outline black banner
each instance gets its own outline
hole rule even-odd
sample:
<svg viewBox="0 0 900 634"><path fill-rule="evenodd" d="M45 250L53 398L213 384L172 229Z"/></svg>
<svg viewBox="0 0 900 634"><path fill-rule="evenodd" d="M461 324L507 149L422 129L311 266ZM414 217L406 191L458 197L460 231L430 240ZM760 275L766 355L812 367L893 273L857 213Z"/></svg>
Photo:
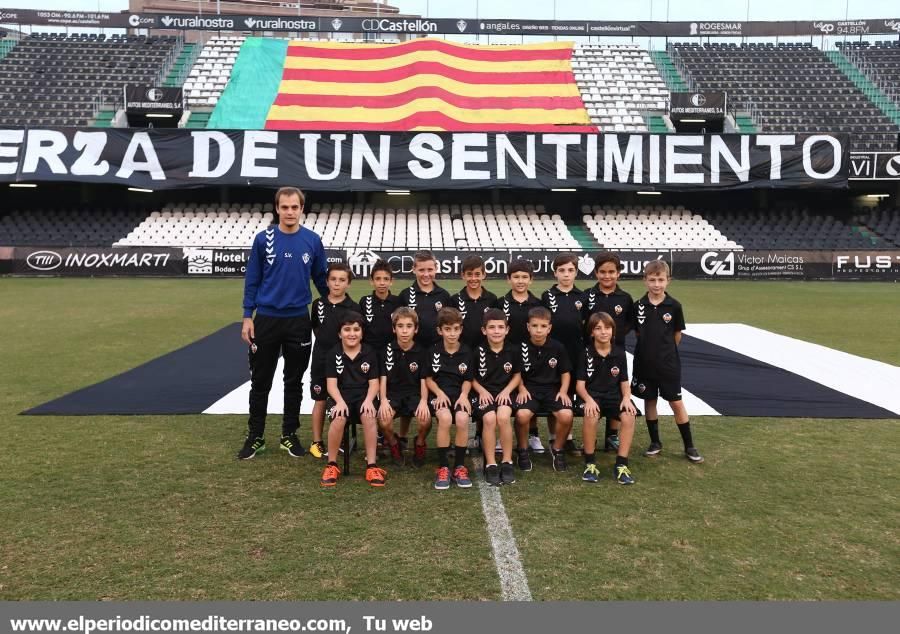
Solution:
<svg viewBox="0 0 900 634"><path fill-rule="evenodd" d="M724 119L726 112L726 92L672 92L670 99L670 116L675 120L698 118L714 121Z"/></svg>
<svg viewBox="0 0 900 634"><path fill-rule="evenodd" d="M134 85L128 85L125 90L126 104L126 113L147 114L160 113L180 115L183 111L183 88L165 87L157 87Z"/></svg>
<svg viewBox="0 0 900 634"><path fill-rule="evenodd" d="M473 34L654 37L729 36L750 37L797 36L853 36L900 33L900 19L871 19L815 21L715 21L682 22L553 20L511 19L438 18L386 16L277 16L253 14L119 13L83 11L14 9L2 8L0 12L0 23L41 25L67 27L147 28L154 29L271 32L318 32L432 34Z"/></svg>
<svg viewBox="0 0 900 634"><path fill-rule="evenodd" d="M170 248L131 248L125 249L97 248L13 247L12 252L12 273L18 275L89 276L172 276L183 275L185 271L182 250Z"/></svg>
<svg viewBox="0 0 900 634"><path fill-rule="evenodd" d="M119 184L151 190L211 186L277 186L290 184L310 190L407 190L578 187L591 189L679 191L766 188L843 188L847 186L848 134L705 135L494 133L344 133L141 129L0 128L0 182L57 181Z"/></svg>
<svg viewBox="0 0 900 634"><path fill-rule="evenodd" d="M849 173L849 180L900 180L900 152L852 152L850 156Z"/></svg>

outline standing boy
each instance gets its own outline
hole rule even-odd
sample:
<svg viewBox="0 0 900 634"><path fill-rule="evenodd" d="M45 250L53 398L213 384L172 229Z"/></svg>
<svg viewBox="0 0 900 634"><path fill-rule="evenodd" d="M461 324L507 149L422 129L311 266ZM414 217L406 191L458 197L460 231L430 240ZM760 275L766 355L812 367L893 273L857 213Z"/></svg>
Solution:
<svg viewBox="0 0 900 634"><path fill-rule="evenodd" d="M483 315L490 309L496 307L497 297L482 286L486 273L483 259L476 255L466 256L462 263L462 275L465 285L460 291L451 297L451 306L458 309L463 319L463 330L461 338L461 343L473 349L484 341L482 330Z"/></svg>
<svg viewBox="0 0 900 634"><path fill-rule="evenodd" d="M326 451L322 439L326 409L325 402L328 396L326 382L326 366L330 350L340 343L339 337L340 323L349 312L360 314L360 307L345 293L352 280L352 272L346 263L331 263L328 268L327 280L328 294L315 300L312 306L312 325L315 336L315 342L313 347L311 371L311 394L314 404L311 420L312 441L309 451L314 458L324 458Z"/></svg>
<svg viewBox="0 0 900 634"><path fill-rule="evenodd" d="M440 340L437 331L437 313L444 307L450 305L450 293L435 283L437 268L436 260L430 251L423 250L415 253L413 270L416 280L412 285L404 289L399 296L401 304L409 307L417 312L419 319L419 327L416 338L418 344L427 350Z"/></svg>
<svg viewBox="0 0 900 634"><path fill-rule="evenodd" d="M485 459L484 476L489 485L512 484L515 480L512 458L514 439L512 424L513 406L513 392L521 382L521 355L513 345L505 341L508 331L508 327L504 313L496 308L484 312L482 330L487 342L476 347L477 365L473 387L478 396L474 417L481 420L483 427L482 445ZM496 461L494 448L498 432L502 453L502 461L499 469Z"/></svg>
<svg viewBox="0 0 900 634"><path fill-rule="evenodd" d="M425 367L428 362L423 350L414 340L418 324L417 314L409 307L400 307L392 315L393 330L397 339L387 344L380 354L380 398L379 419L395 463L403 464L403 454L399 439L395 437L392 422L395 417L400 417L402 433L406 433L411 417L416 416L418 425L414 454L414 464L420 467L424 465L427 435L431 426L431 416L428 405L428 393L424 378Z"/></svg>
<svg viewBox="0 0 900 634"><path fill-rule="evenodd" d="M462 328L462 318L458 311L452 308L444 308L438 313L437 328L441 340L430 349L429 364L426 369L426 384L433 397L431 401L431 411L436 416L438 425L436 442L439 461L433 488L444 491L450 487L451 480L448 457L450 441L450 426L456 424L455 459L452 481L460 488L470 488L472 484L464 463L468 440L468 424L471 408L469 397L473 376L473 362L471 350L460 343Z"/></svg>
<svg viewBox="0 0 900 634"><path fill-rule="evenodd" d="M242 340L247 344L251 379L249 402L248 432L244 444L236 456L240 459L251 459L265 448L264 436L268 399L279 356L284 357L284 398L282 430L280 447L293 457L303 456L304 450L297 437L302 396L301 379L309 363L311 343L311 328L308 308L312 298L309 289L311 277L320 293L326 293L326 259L320 236L302 226L305 196L298 188L286 187L278 190L275 195L278 224L258 233L253 242L246 269L243 304Z"/></svg>
<svg viewBox="0 0 900 634"><path fill-rule="evenodd" d="M378 390L378 362L374 349L362 343L363 329L363 318L359 313L347 312L338 321L340 343L328 352L326 378L329 397L328 405L331 421L328 434L328 460L321 479L322 486L328 487L335 486L341 472L336 460L342 441L346 424L362 424L363 428L367 466L365 478L372 487L384 487L386 471L376 465L377 453L376 441L377 431L375 401Z"/></svg>
<svg viewBox="0 0 900 634"><path fill-rule="evenodd" d="M646 421L650 438L650 444L644 455L650 457L658 456L663 451L658 429L657 398L661 395L671 406L683 441L685 457L693 463L703 463L703 458L693 444L688 414L682 400L681 385L681 366L678 348L685 323L681 304L666 292L671 277L668 264L661 260L654 260L645 265L644 280L648 292L636 302L634 326L637 342L635 350L632 389L635 396L645 400Z"/></svg>
<svg viewBox="0 0 900 634"><path fill-rule="evenodd" d="M516 420L518 443L518 456L519 468L524 471L530 471L532 467L528 447L528 425L536 413L544 411L554 416L557 434L551 449L554 471L567 471L567 464L563 447L565 438L571 429L573 418L572 402L568 394L571 377L571 365L563 344L550 338L551 324L551 314L546 308L538 306L530 311L528 321L529 341L521 344L522 382L518 388Z"/></svg>
<svg viewBox="0 0 900 634"><path fill-rule="evenodd" d="M393 281L393 271L386 261L378 259L373 266L370 276L370 281L373 287L373 292L361 298L360 305L365 322L364 329L364 341L376 350L382 350L394 337L392 318L394 311L402 305L399 297L391 293L391 288Z"/></svg>

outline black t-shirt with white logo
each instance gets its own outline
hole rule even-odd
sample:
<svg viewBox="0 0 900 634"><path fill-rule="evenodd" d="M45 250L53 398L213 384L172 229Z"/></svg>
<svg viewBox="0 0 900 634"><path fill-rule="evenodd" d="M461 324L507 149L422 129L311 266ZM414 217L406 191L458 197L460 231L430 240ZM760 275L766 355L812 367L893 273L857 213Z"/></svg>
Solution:
<svg viewBox="0 0 900 634"><path fill-rule="evenodd" d="M460 393L464 381L471 381L474 377L474 363L471 349L463 345L454 353L447 352L442 341L433 346L427 355L425 376L432 378L443 391L448 394L456 394Z"/></svg>
<svg viewBox="0 0 900 634"><path fill-rule="evenodd" d="M583 292L574 287L568 292L561 291L556 284L542 294L541 301L543 305L549 309L552 315L551 321L552 327L550 336L564 345L571 360L575 360L583 346L582 310L584 305Z"/></svg>
<svg viewBox="0 0 900 634"><path fill-rule="evenodd" d="M522 368L522 377L526 389L544 391L551 390L558 390L561 386L561 374L572 371L571 362L565 348L560 342L548 337L543 346L538 346L530 341L519 344L519 351Z"/></svg>
<svg viewBox="0 0 900 634"><path fill-rule="evenodd" d="M594 345L584 347L576 374L576 380L585 381L586 390L596 399L621 399L621 391L620 384L628 382L627 358L624 348L613 346L608 356L602 356L596 349Z"/></svg>
<svg viewBox="0 0 900 634"><path fill-rule="evenodd" d="M675 333L686 330L682 305L667 293L660 305L653 305L646 294L635 303L634 329L637 335L637 345L635 351L635 364L634 375L643 378L668 379L680 379L681 366L678 348L675 342Z"/></svg>
<svg viewBox="0 0 900 634"><path fill-rule="evenodd" d="M374 349L366 344L362 344L358 353L354 358L350 358L344 351L341 345L334 346L327 355L326 370L326 378L336 378L341 395L346 402L361 400L365 398L369 386L368 381L379 377L378 368L378 359Z"/></svg>
<svg viewBox="0 0 900 634"><path fill-rule="evenodd" d="M509 327L509 332L505 340L513 344L517 345L529 339L527 329L528 313L531 309L542 305L539 299L529 291L528 296L524 302L519 302L512 297L512 292L510 291L497 301L497 307L502 310L506 315Z"/></svg>
<svg viewBox="0 0 900 634"><path fill-rule="evenodd" d="M387 344L380 354L380 376L386 377L388 399L398 399L403 396L420 394L421 382L425 375L425 368L428 361L424 351L415 341L409 350L403 350L397 342L393 341Z"/></svg>
<svg viewBox="0 0 900 634"><path fill-rule="evenodd" d="M633 329L634 313L634 302L631 295L617 286L612 293L607 294L603 292L598 284L584 292L582 312L585 328L587 328L587 322L591 315L601 312L606 312L614 319L616 327L615 340L616 345L623 346L628 332ZM590 333L585 333L585 341L590 341Z"/></svg>
<svg viewBox="0 0 900 634"><path fill-rule="evenodd" d="M364 341L378 350L394 339L391 315L394 311L403 305L398 296L389 293L383 301L373 293L361 298L360 303L361 312L364 318Z"/></svg>
<svg viewBox="0 0 900 634"><path fill-rule="evenodd" d="M516 373L521 372L521 356L513 344L505 342L501 351L497 352L493 351L488 344L480 345L475 349L476 363L475 380L494 397L507 386Z"/></svg>
<svg viewBox="0 0 900 634"><path fill-rule="evenodd" d="M339 323L342 317L349 312L360 312L360 306L349 297L345 296L344 300L334 305L326 296L318 298L311 304L311 323L315 336L315 341L313 349L311 371L314 377L322 376L325 372L326 360L326 353L340 343L339 332Z"/></svg>
<svg viewBox="0 0 900 634"><path fill-rule="evenodd" d="M435 284L430 292L421 291L416 281L410 286L404 289L399 296L401 305L407 306L415 310L419 318L419 323L415 341L425 349L429 348L441 339L436 330L437 313L442 307L452 306L449 292Z"/></svg>
<svg viewBox="0 0 900 634"><path fill-rule="evenodd" d="M481 331L484 313L489 309L496 307L497 296L484 288L479 298L475 299L470 297L468 290L465 286L462 290L452 296L450 306L459 310L463 318L463 329L460 341L464 344L472 348L484 342L484 336Z"/></svg>

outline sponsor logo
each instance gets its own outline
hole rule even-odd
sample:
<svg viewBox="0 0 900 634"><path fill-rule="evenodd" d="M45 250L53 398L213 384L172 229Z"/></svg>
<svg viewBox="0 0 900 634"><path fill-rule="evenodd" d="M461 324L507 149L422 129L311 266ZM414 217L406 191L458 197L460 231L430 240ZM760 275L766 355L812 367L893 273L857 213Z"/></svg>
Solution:
<svg viewBox="0 0 900 634"><path fill-rule="evenodd" d="M690 100L692 104L696 107L701 107L705 105L707 100L705 96L701 93L696 93L691 96Z"/></svg>
<svg viewBox="0 0 900 634"><path fill-rule="evenodd" d="M360 368L363 373L368 373L371 366L368 362L365 362L361 364Z"/></svg>
<svg viewBox="0 0 900 634"><path fill-rule="evenodd" d="M468 368L467 364L463 363L462 363L458 365L458 370L460 374L465 374Z"/></svg>
<svg viewBox="0 0 900 634"><path fill-rule="evenodd" d="M141 25L150 26L155 25L155 18L151 16L142 16L133 14L129 16L128 21L129 25L133 27L140 27Z"/></svg>
<svg viewBox="0 0 900 634"><path fill-rule="evenodd" d="M690 35L697 35L698 33L698 25L696 22L692 22L691 24L690 22Z"/></svg>
<svg viewBox="0 0 900 634"><path fill-rule="evenodd" d="M610 370L610 375L614 377L618 377L620 373L620 368L619 370L618 366L613 366Z"/></svg>
<svg viewBox="0 0 900 634"><path fill-rule="evenodd" d="M900 270L900 254L871 254L862 253L858 254L836 255L834 259L835 268L837 272L854 273L876 273L890 271L896 268Z"/></svg>
<svg viewBox="0 0 900 634"><path fill-rule="evenodd" d="M459 32L465 32L466 29L468 25L468 23L464 20L461 19L456 22L457 29L458 27Z"/></svg>
<svg viewBox="0 0 900 634"><path fill-rule="evenodd" d="M279 30L302 31L310 31L315 30L318 26L317 22L312 20L275 18L267 19L258 19L250 17L244 20L244 24L251 30Z"/></svg>
<svg viewBox="0 0 900 634"><path fill-rule="evenodd" d="M213 254L212 250L197 249L188 251L187 256L187 271L189 275L196 274L202 274L211 275L213 272Z"/></svg>
<svg viewBox="0 0 900 634"><path fill-rule="evenodd" d="M413 373L417 372L419 367L417 363L415 362L411 362L408 367L410 372Z"/></svg>
<svg viewBox="0 0 900 634"><path fill-rule="evenodd" d="M642 303L638 303L637 308L637 319L639 324L642 325L646 322L646 316L645 312L646 306Z"/></svg>
<svg viewBox="0 0 900 634"><path fill-rule="evenodd" d="M158 102L162 100L164 95L164 91L160 88L151 88L146 91L146 98L150 101L154 102Z"/></svg>
<svg viewBox="0 0 900 634"><path fill-rule="evenodd" d="M666 312L662 317L663 321L667 324L671 322L672 318L672 317L671 313Z"/></svg>
<svg viewBox="0 0 900 634"><path fill-rule="evenodd" d="M850 163L851 176L858 178L873 178L874 174L873 168L874 166L873 155L865 154L867 155L851 156Z"/></svg>
<svg viewBox="0 0 900 634"><path fill-rule="evenodd" d="M586 254L578 257L578 270L585 275L591 275L594 271L595 261L590 254Z"/></svg>
<svg viewBox="0 0 900 634"><path fill-rule="evenodd" d="M555 358L550 358L548 361L548 366L551 368L556 368L558 364L558 360Z"/></svg>
<svg viewBox="0 0 900 634"><path fill-rule="evenodd" d="M440 353L433 353L432 368L433 372L437 373L440 369Z"/></svg>
<svg viewBox="0 0 900 634"><path fill-rule="evenodd" d="M4 12L0 12L0 22L8 20L18 20L18 14L16 13L7 12L3 11Z"/></svg>
<svg viewBox="0 0 900 634"><path fill-rule="evenodd" d="M354 252L348 255L348 263L354 276L363 278L368 277L375 263L379 258L378 254L370 250L363 250Z"/></svg>
<svg viewBox="0 0 900 634"><path fill-rule="evenodd" d="M900 33L900 21L896 20L885 20L884 23L886 27L896 32Z"/></svg>
<svg viewBox="0 0 900 634"><path fill-rule="evenodd" d="M341 375L344 369L344 363L342 354L335 355L336 368L335 368L338 375Z"/></svg>
<svg viewBox="0 0 900 634"><path fill-rule="evenodd" d="M632 23L633 24L589 24L588 31L596 33L600 32L609 33L631 33L637 29L637 25Z"/></svg>
<svg viewBox="0 0 900 634"><path fill-rule="evenodd" d="M401 19L373 19L372 18L362 20L361 25L362 31L373 32L404 32L427 33L435 33L439 30L437 23L433 21L420 19L411 20Z"/></svg>
<svg viewBox="0 0 900 634"><path fill-rule="evenodd" d="M832 33L835 29L835 25L833 23L823 22L814 22L813 28L819 31L824 34L828 34Z"/></svg>
<svg viewBox="0 0 900 634"><path fill-rule="evenodd" d="M342 19L336 18L331 21L331 25L334 30L337 31L341 29L343 25Z"/></svg>
<svg viewBox="0 0 900 634"><path fill-rule="evenodd" d="M886 162L885 169L888 175L895 177L900 176L900 155L893 156Z"/></svg>
<svg viewBox="0 0 900 634"><path fill-rule="evenodd" d="M59 267L63 263L63 258L57 253L53 251L38 251L32 253L27 256L26 261L27 265L31 268L40 271L50 271Z"/></svg>
<svg viewBox="0 0 900 634"><path fill-rule="evenodd" d="M504 372L508 374L510 373L512 369L512 365L510 362L506 362L505 364L504 362L503 368Z"/></svg>
<svg viewBox="0 0 900 634"><path fill-rule="evenodd" d="M715 276L734 276L735 272L735 256L733 252L727 254L722 260L718 260L719 252L707 252L701 258L701 268L706 275Z"/></svg>
<svg viewBox="0 0 900 634"><path fill-rule="evenodd" d="M218 16L210 17L202 16L176 17L165 15L160 20L165 27L178 28L218 30L233 30L235 26L234 19Z"/></svg>

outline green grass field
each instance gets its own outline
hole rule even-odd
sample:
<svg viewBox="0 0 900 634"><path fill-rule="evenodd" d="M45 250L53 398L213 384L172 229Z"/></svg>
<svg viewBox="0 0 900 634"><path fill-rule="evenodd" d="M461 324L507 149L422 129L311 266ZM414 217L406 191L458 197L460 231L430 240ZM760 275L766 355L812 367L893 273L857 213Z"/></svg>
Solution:
<svg viewBox="0 0 900 634"><path fill-rule="evenodd" d="M21 417L23 410L121 372L191 342L240 318L240 280L50 279L0 279L6 355L0 370L0 419L6 447L0 477L0 599L285 599L500 599L500 588L477 490L432 491L432 469L390 468L387 488L371 491L356 471L331 492L319 489L321 464L308 457L297 460L277 451L278 420L269 419L269 453L244 464L233 459L247 425L243 416L113 417ZM694 418L694 436L707 461L693 466L673 451L654 461L631 454L636 487L616 487L608 477L596 486L582 484L579 469L556 475L545 458L502 495L535 600L753 599L900 599L900 505L898 501L899 421L712 418ZM869 283L674 283L669 290L684 303L689 330L691 322L742 322L900 366L900 300L895 285ZM673 423L661 422L664 444L680 446ZM636 450L646 445L646 433L639 419ZM369 291L364 281L350 287L353 297ZM640 282L627 282L626 290L639 295ZM603 456L599 463L606 476L612 458ZM444 284L455 292L462 284L456 280Z"/></svg>

